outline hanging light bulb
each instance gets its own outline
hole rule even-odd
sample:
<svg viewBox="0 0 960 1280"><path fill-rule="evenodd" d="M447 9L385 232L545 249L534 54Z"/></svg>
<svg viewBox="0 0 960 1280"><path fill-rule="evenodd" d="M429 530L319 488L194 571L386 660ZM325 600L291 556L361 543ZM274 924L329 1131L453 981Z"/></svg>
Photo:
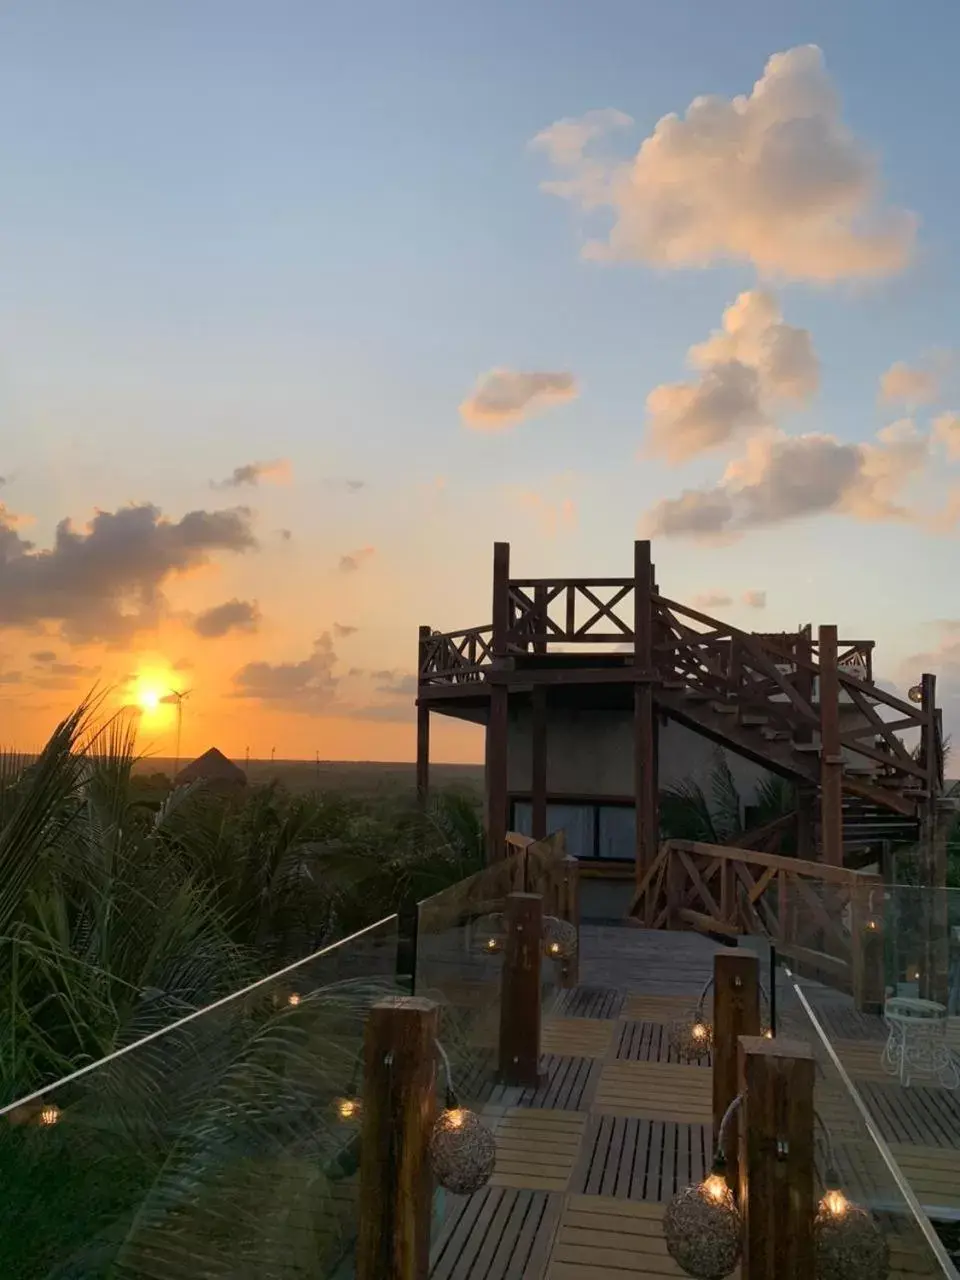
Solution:
<svg viewBox="0 0 960 1280"><path fill-rule="evenodd" d="M349 1094L335 1099L335 1107L337 1118L343 1123L349 1123L359 1121L362 1113L362 1103L360 1098Z"/></svg>
<svg viewBox="0 0 960 1280"><path fill-rule="evenodd" d="M493 1174L496 1160L496 1142L492 1131L475 1112L461 1106L450 1084L450 1060L438 1041L437 1048L444 1066L446 1078L445 1106L435 1123L429 1145L429 1154L432 1170L440 1186L454 1194L469 1195L487 1185Z"/></svg>
<svg viewBox="0 0 960 1280"><path fill-rule="evenodd" d="M543 919L543 945L544 951L548 958L557 959L567 959L575 954L578 946L577 928L572 924L556 917L548 916Z"/></svg>
<svg viewBox="0 0 960 1280"><path fill-rule="evenodd" d="M814 1223L817 1280L885 1280L889 1272L890 1258L888 1242L871 1214L863 1208L851 1202L838 1187L836 1175L832 1169L827 1172L825 1192L819 1204Z"/></svg>
<svg viewBox="0 0 960 1280"><path fill-rule="evenodd" d="M44 1127L51 1127L57 1124L61 1117L61 1110L55 1103L47 1103L42 1107L37 1115L37 1120L38 1124Z"/></svg>
<svg viewBox="0 0 960 1280"><path fill-rule="evenodd" d="M505 934L504 916L500 913L492 913L478 918L475 923L475 937L478 941L478 945L481 952L488 955L497 955L503 950Z"/></svg>

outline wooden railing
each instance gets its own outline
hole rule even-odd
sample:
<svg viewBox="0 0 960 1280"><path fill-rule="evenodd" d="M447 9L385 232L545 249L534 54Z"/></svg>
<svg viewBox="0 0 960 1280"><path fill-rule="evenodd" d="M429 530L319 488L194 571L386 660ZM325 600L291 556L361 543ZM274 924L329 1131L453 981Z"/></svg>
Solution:
<svg viewBox="0 0 960 1280"><path fill-rule="evenodd" d="M752 935L768 937L781 955L789 959L797 972L821 979L853 993L860 1007L873 1007L883 1000L883 879L850 869L747 850L691 841L673 840L664 842L636 892L631 914L637 922L652 928L687 929L722 938Z"/></svg>

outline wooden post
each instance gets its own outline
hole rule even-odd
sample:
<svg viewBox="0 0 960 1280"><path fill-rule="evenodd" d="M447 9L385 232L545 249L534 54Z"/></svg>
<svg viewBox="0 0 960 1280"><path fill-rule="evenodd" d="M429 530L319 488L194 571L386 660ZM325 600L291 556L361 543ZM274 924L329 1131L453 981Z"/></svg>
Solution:
<svg viewBox="0 0 960 1280"><path fill-rule="evenodd" d="M653 567L651 561L649 541L636 541L634 557L634 664L636 680L634 687L634 762L636 821L636 880L639 884L656 857L658 845L658 783L656 773L656 729L652 686L649 679L654 667L653 640Z"/></svg>
<svg viewBox="0 0 960 1280"><path fill-rule="evenodd" d="M884 894L882 878L864 875L853 887L851 893L851 931L853 996L856 1008L865 1013L882 1015L885 1001L884 910Z"/></svg>
<svg viewBox="0 0 960 1280"><path fill-rule="evenodd" d="M725 949L714 954L714 997L713 1096L714 1146L719 1138L720 1125L727 1110L738 1094L738 1063L739 1041L742 1036L759 1037L761 1029L759 956L735 949ZM739 1185L738 1117L735 1113L728 1125L726 1136L727 1181L735 1192Z"/></svg>
<svg viewBox="0 0 960 1280"><path fill-rule="evenodd" d="M538 684L533 686L532 697L531 754L531 786L532 834L537 841L547 836L547 691L544 685Z"/></svg>
<svg viewBox="0 0 960 1280"><path fill-rule="evenodd" d="M538 584L534 589L535 624L537 633L543 637L535 640L532 647L535 654L542 655L547 653L547 638L548 596L546 584Z"/></svg>
<svg viewBox="0 0 960 1280"><path fill-rule="evenodd" d="M485 770L487 852L488 863L505 857L505 840L508 824L508 787L507 764L509 724L508 687L502 683L488 682L489 708L486 735ZM510 616L509 574L509 543L495 542L494 547L491 651L494 664L503 664L507 659Z"/></svg>
<svg viewBox="0 0 960 1280"><path fill-rule="evenodd" d="M944 1004L948 1003L949 975L948 904L946 891L947 865L947 835L949 819L945 822L940 803L940 766L938 744L938 715L936 705L936 676L925 672L921 677L921 708L924 718L921 733L920 759L926 770L925 789L926 795L922 803L920 862L922 936L921 941L921 997Z"/></svg>
<svg viewBox="0 0 960 1280"><path fill-rule="evenodd" d="M371 1008L365 1031L363 1108L358 1235L356 1258L356 1280L424 1280L428 1277L433 1183L427 1153L435 1114L438 1007L434 1002L412 996L383 1000Z"/></svg>
<svg viewBox="0 0 960 1280"><path fill-rule="evenodd" d="M836 866L843 866L843 759L840 738L839 701L840 688L837 664L838 641L836 625L819 627L819 689L821 781L821 834L824 862Z"/></svg>
<svg viewBox="0 0 960 1280"><path fill-rule="evenodd" d="M416 791L418 803L423 806L427 799L429 791L429 732L430 726L429 705L417 700L417 745L416 768ZM425 652L431 636L431 627L422 625L419 629L418 656L418 686L422 678L425 662Z"/></svg>
<svg viewBox="0 0 960 1280"><path fill-rule="evenodd" d="M742 1037L739 1049L739 1091L745 1093L740 1120L740 1205L744 1220L741 1280L809 1280L815 1273L813 1226L816 1207L814 1185L814 1096L815 1063L811 1047L803 1042Z"/></svg>
<svg viewBox="0 0 960 1280"><path fill-rule="evenodd" d="M499 1052L499 1079L502 1084L537 1088L540 1082L541 998L541 968L543 900L540 894L514 893L507 896L505 906L505 938L501 985L501 1010Z"/></svg>
<svg viewBox="0 0 960 1280"><path fill-rule="evenodd" d="M579 862L576 857L569 855L564 859L560 889L558 914L560 918L573 925L577 932L577 943L575 953L561 963L561 986L566 989L575 988L579 982L580 914L579 883Z"/></svg>

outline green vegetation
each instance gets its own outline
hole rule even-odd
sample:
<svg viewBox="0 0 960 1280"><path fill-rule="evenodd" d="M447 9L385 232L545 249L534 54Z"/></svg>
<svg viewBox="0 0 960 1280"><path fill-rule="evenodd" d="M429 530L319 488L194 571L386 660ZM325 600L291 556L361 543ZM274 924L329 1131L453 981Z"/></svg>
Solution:
<svg viewBox="0 0 960 1280"><path fill-rule="evenodd" d="M422 814L408 799L373 804L333 794L292 796L277 784L228 800L195 785L152 797L134 780L135 744L127 721L97 722L98 706L87 704L61 723L38 759L0 758L0 1106L158 1030L300 957L468 876L482 864L482 830L473 802L446 794ZM56 1091L57 1123L44 1125L36 1105L0 1120L0 1178L5 1191L4 1227L0 1229L0 1274L26 1280L36 1277L318 1276L341 1245L338 1224L351 1217L355 1181L350 1139L332 1106L355 1070L366 1009L379 992L395 989L395 929L338 954L312 961L287 980L299 994L292 1006L285 984L233 1001Z"/></svg>
<svg viewBox="0 0 960 1280"><path fill-rule="evenodd" d="M697 782L687 781L663 789L660 793L660 839L683 839L719 844L736 844L736 839L785 815L796 807L792 785L780 778L769 774L760 784L753 805L747 806L741 797L725 754L718 747L710 777L709 797ZM789 835L784 841L784 852L791 852Z"/></svg>

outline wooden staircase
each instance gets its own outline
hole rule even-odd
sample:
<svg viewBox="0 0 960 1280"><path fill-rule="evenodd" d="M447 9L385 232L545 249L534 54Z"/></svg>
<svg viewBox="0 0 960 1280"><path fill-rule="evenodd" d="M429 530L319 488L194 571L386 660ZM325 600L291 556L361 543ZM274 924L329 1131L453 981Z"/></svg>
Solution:
<svg viewBox="0 0 960 1280"><path fill-rule="evenodd" d="M943 787L943 752L932 676L925 676L917 690L918 702L907 702L873 683L871 641L839 642L829 635L830 652L823 652L810 627L775 636L745 632L655 593L653 597L653 658L658 677L653 696L658 711L808 790L836 784L842 799L843 845L861 848L870 838L905 840L919 837L919 822ZM902 733L913 730L919 733L919 751L911 752L902 742Z"/></svg>

